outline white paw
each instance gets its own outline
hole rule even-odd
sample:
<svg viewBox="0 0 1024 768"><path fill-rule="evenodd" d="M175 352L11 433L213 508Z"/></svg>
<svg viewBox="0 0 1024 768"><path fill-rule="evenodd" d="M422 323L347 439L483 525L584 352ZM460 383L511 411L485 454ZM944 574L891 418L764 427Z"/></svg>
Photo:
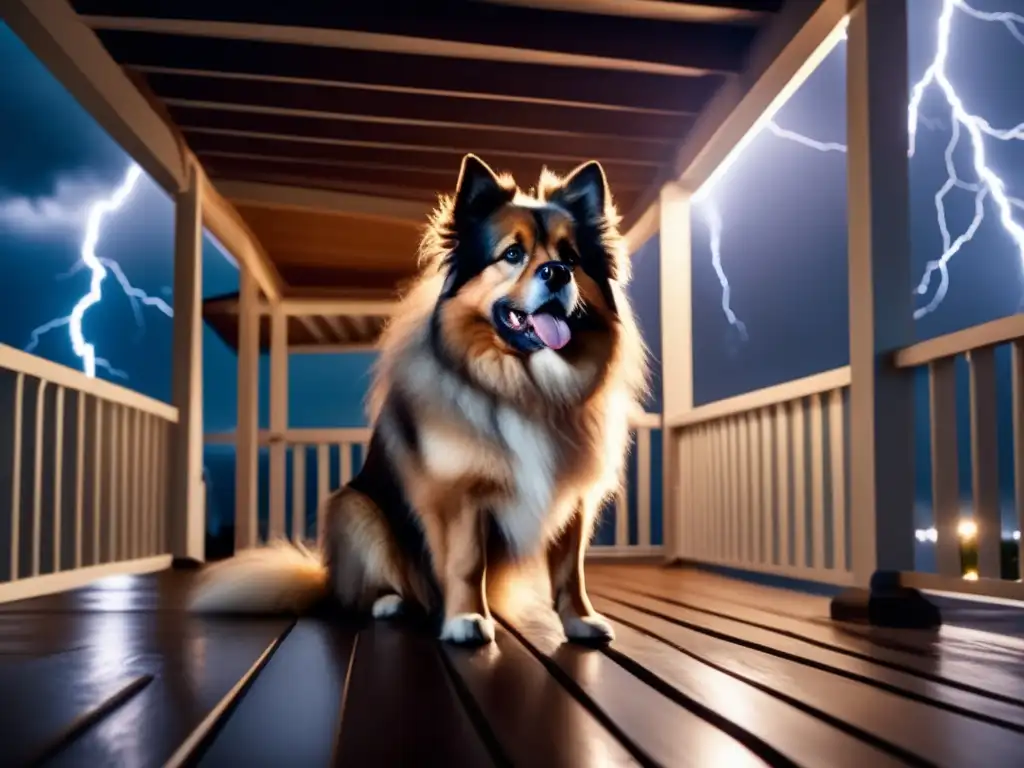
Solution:
<svg viewBox="0 0 1024 768"><path fill-rule="evenodd" d="M493 619L485 617L479 614L473 613L471 614L458 614L445 620L440 636L440 640L462 645L480 645L493 642L495 635L495 627Z"/></svg>
<svg viewBox="0 0 1024 768"><path fill-rule="evenodd" d="M596 613L588 616L580 616L573 614L561 614L561 618L563 629L568 639L581 642L609 642L614 640L615 634L611 624L602 616Z"/></svg>
<svg viewBox="0 0 1024 768"><path fill-rule="evenodd" d="M372 606L372 616L376 619L386 619L391 618L397 615L402 611L403 605L403 600L398 594L387 594L377 599Z"/></svg>

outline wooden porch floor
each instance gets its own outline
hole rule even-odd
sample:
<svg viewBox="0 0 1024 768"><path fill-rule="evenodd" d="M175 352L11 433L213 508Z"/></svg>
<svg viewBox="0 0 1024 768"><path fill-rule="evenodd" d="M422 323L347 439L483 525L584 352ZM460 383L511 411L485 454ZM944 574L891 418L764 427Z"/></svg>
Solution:
<svg viewBox="0 0 1024 768"><path fill-rule="evenodd" d="M1024 641L1014 636L949 625L937 633L880 630L829 623L825 599L684 570L602 565L588 569L596 607L614 619L619 639L606 651L551 646L506 627L494 647L473 652L445 647L412 627L380 624L345 625L311 620L218 620L186 618L180 611L189 572L111 579L77 592L0 606L0 765L119 766L515 765L532 766L645 765L748 766L1020 765L1024 751ZM1015 631L1003 610L992 625Z"/></svg>

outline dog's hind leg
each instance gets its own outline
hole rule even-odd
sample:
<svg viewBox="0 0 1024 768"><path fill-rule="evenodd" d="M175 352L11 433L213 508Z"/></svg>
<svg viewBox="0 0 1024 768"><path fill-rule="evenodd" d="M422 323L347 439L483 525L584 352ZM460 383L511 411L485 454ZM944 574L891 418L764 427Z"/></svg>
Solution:
<svg viewBox="0 0 1024 768"><path fill-rule="evenodd" d="M346 486L330 496L325 505L324 549L330 589L343 608L360 612L372 611L375 616L394 614L405 590L405 579L401 559L381 512L371 498Z"/></svg>

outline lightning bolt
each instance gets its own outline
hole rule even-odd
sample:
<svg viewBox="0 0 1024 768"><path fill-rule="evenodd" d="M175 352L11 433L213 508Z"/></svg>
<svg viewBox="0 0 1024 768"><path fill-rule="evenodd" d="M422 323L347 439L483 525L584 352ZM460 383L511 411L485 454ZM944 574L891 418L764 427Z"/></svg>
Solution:
<svg viewBox="0 0 1024 768"><path fill-rule="evenodd" d="M955 9L979 21L1002 24L1017 41L1024 45L1024 15L1008 12L986 12L975 9L964 0L944 0L938 21L936 54L921 79L913 86L908 107L909 159L915 156L918 125L934 130L943 127L941 121L927 118L920 114L921 103L928 89L935 86L942 95L950 112L950 138L944 153L947 178L935 195L936 219L944 248L938 257L928 262L914 292L918 296L926 296L937 272L939 283L930 301L914 311L914 318L919 319L932 312L942 303L948 291L949 281L948 263L975 235L986 218L985 202L990 196L999 214L999 222L1014 243L1024 271L1024 228L1013 218L1014 210L1024 210L1024 200L1007 195L1006 184L988 164L986 157L985 138L1004 142L1024 140L1024 123L1008 129L995 128L982 117L969 113L951 82L946 70ZM721 264L721 242L722 222L718 207L709 192L720 174L694 196L708 230L713 265L722 288L722 309L729 323L738 329L742 338L747 338L746 329L731 307L730 284ZM946 197L955 188L974 194L974 216L969 225L955 238L950 233L945 206ZM773 119L768 119L751 138L766 130L779 139L793 142L818 152L847 153L846 144L818 140L778 125ZM953 159L965 131L969 139L976 183L962 180Z"/></svg>
<svg viewBox="0 0 1024 768"><path fill-rule="evenodd" d="M59 328L67 327L73 351L82 362L83 370L88 377L95 377L97 368L101 368L114 377L128 379L125 372L113 367L108 360L97 355L95 345L86 340L83 329L83 323L86 311L103 300L102 286L108 275L112 274L131 304L137 325L144 329L142 306L155 308L167 317L173 317L173 308L161 298L151 296L143 290L133 285L117 262L97 255L103 223L107 216L117 212L126 204L142 175L141 167L132 162L120 183L108 197L100 199L90 204L78 262L71 270L60 277L66 278L83 269L88 269L90 273L89 289L74 305L69 315L52 319L34 329L24 351L31 352L38 346L43 336Z"/></svg>

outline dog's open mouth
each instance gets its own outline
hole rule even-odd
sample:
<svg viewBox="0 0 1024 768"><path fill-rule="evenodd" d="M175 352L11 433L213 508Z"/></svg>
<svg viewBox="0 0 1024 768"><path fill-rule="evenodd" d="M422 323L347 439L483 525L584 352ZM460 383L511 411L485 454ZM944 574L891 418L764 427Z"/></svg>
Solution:
<svg viewBox="0 0 1024 768"><path fill-rule="evenodd" d="M571 331L566 320L565 311L561 304L556 301L549 302L533 313L527 313L515 307L506 300L495 302L494 311L496 321L506 337L513 336L517 347L538 349L544 347L557 350L566 346L571 339Z"/></svg>

